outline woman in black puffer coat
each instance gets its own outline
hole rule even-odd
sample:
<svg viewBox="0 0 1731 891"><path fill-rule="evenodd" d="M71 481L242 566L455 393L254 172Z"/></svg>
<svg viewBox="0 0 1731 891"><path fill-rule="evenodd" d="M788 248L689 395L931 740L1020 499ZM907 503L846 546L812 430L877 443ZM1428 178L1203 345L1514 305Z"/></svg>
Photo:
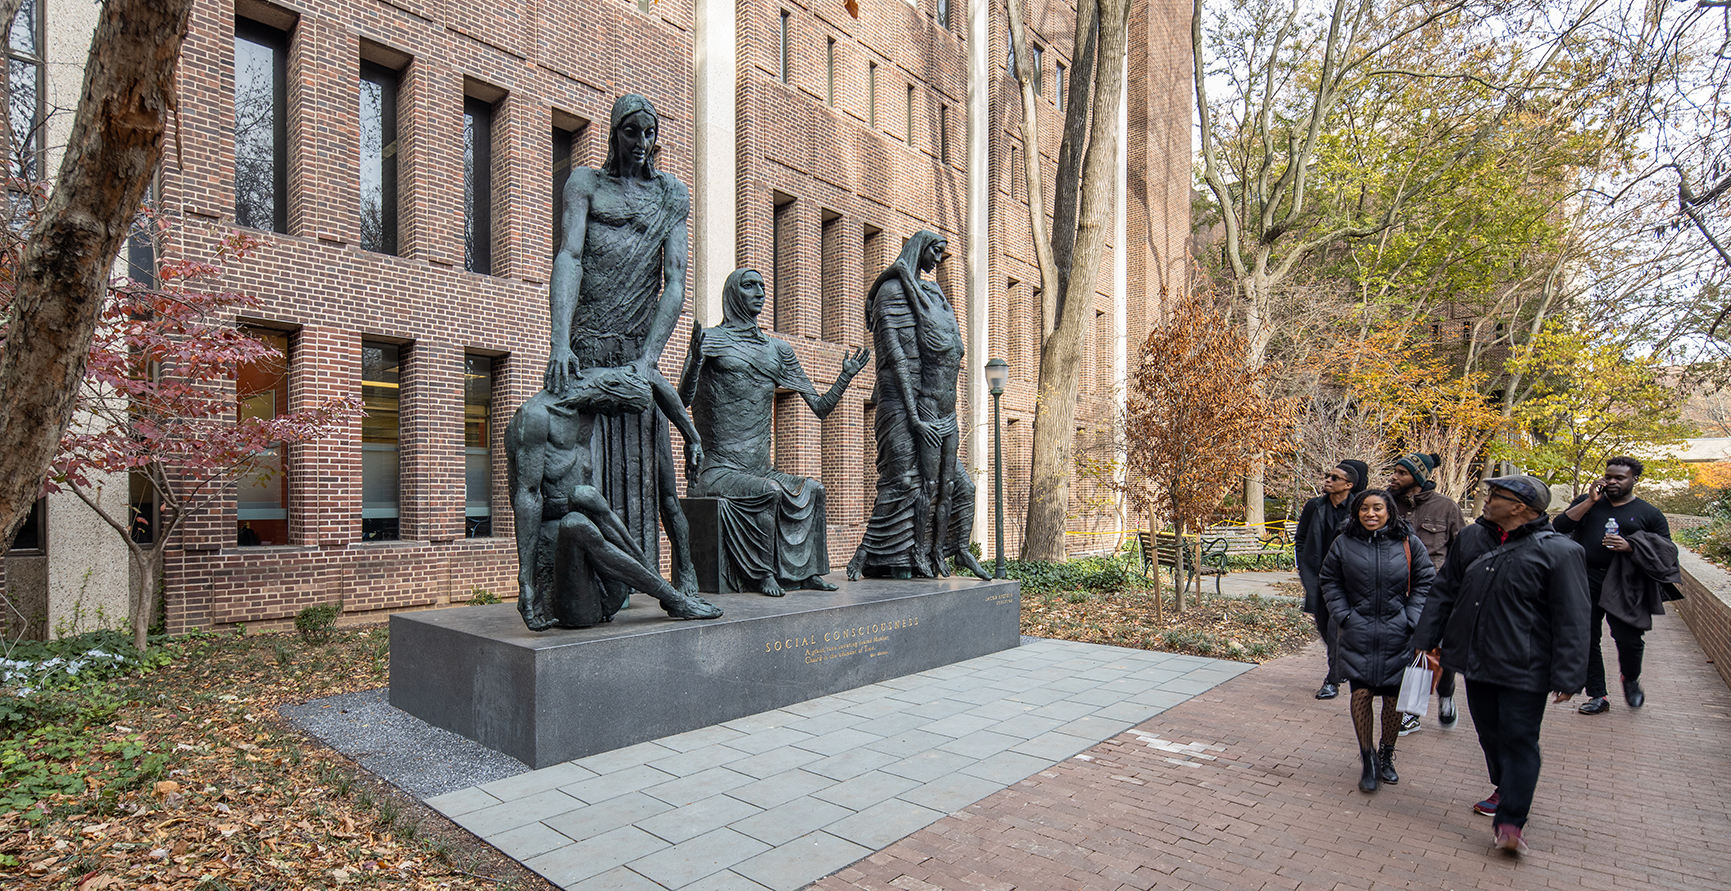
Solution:
<svg viewBox="0 0 1731 891"><path fill-rule="evenodd" d="M1401 718L1395 707L1404 668L1411 662L1413 651L1408 645L1436 571L1423 544L1395 512L1392 497L1383 490L1368 490L1357 495L1350 504L1350 517L1324 559L1320 575L1321 595L1337 628L1338 673L1351 683L1351 712L1361 751L1362 771L1359 787L1363 792L1375 791L1379 782L1399 783L1392 761ZM1380 752L1372 748L1372 699L1382 697Z"/></svg>

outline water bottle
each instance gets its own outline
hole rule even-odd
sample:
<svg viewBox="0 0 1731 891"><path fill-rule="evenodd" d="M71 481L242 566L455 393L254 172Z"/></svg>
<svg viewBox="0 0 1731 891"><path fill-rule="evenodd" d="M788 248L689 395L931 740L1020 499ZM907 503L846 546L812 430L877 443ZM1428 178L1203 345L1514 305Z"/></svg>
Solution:
<svg viewBox="0 0 1731 891"><path fill-rule="evenodd" d="M1617 520L1614 517L1607 520L1605 526L1605 534L1608 536L1615 536L1620 534L1620 527Z"/></svg>

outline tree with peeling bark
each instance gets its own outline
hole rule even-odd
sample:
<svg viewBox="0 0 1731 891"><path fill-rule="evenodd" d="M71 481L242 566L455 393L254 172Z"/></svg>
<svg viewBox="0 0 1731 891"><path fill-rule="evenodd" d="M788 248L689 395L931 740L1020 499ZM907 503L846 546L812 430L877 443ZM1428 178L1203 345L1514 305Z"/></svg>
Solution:
<svg viewBox="0 0 1731 891"><path fill-rule="evenodd" d="M1059 151L1051 225L1047 225L1039 133L1039 105L1035 88L1038 76L1027 40L1023 0L1008 0L1011 44L1020 96L1020 131L1032 237L1041 278L1040 355L1028 499L1021 559L1057 561L1066 558L1065 537L1074 461L1074 423L1084 339L1091 320L1097 274L1108 238L1118 157L1116 140L1128 34L1129 0L1078 0L1062 140Z"/></svg>
<svg viewBox="0 0 1731 891"><path fill-rule="evenodd" d="M0 541L10 541L40 493L50 463L72 421L92 338L107 295L111 268L162 156L169 115L175 103L175 75L187 31L191 0L104 0L86 65L83 87L59 173L23 241L0 257L0 273L13 287L0 342ZM0 0L0 21L11 27L21 0Z"/></svg>
<svg viewBox="0 0 1731 891"><path fill-rule="evenodd" d="M1580 97L1606 97L1615 55L1602 52L1612 41L1581 29L1599 4L1552 8L1555 4L1483 2L1479 0L1406 0L1385 4L1337 0L1318 15L1299 0L1240 1L1210 17L1196 0L1191 23L1200 144L1199 177L1221 216L1223 276L1231 283L1248 339L1247 360L1254 366L1266 361L1282 295L1309 262L1331 249L1357 244L1436 210L1435 194L1458 188L1464 174L1509 129L1527 125L1531 110L1569 109L1581 119L1603 110L1582 105ZM1366 136L1404 140L1382 150L1379 168L1336 171L1319 164L1329 145ZM1403 91L1416 96L1408 119L1356 130L1349 113L1380 96ZM1257 461L1244 481L1246 524L1263 521L1263 465ZM1370 193L1376 200L1350 200Z"/></svg>
<svg viewBox="0 0 1731 891"><path fill-rule="evenodd" d="M334 398L300 408L252 412L234 386L239 370L249 366L273 369L283 361L279 350L233 325L234 313L259 305L255 298L219 287L225 267L255 251L258 241L244 232L230 231L219 238L212 261L196 260L169 249L176 232L168 221L148 212L141 215L142 238L153 239L153 256L178 253L178 259L159 262L143 280L115 278L94 336L76 407L77 420L64 437L46 489L71 491L123 539L131 560L128 615L136 649L144 650L167 549L183 522L236 490L236 484L270 485L284 448L317 440L359 420L362 413L359 398ZM103 504L102 486L134 476L142 478L154 493L155 511L118 513ZM272 392L287 393L288 381L280 380Z"/></svg>

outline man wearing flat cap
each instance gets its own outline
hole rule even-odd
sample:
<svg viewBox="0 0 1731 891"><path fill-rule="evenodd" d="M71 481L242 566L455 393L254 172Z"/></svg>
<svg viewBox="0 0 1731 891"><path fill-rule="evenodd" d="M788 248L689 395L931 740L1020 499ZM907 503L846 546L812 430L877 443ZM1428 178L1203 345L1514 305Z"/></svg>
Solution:
<svg viewBox="0 0 1731 891"><path fill-rule="evenodd" d="M1482 517L1461 532L1444 568L1433 585L1411 642L1422 653L1441 645L1440 666L1460 673L1466 680L1468 704L1495 791L1472 808L1493 818L1493 846L1516 855L1527 852L1523 836L1541 764L1538 742L1548 691L1557 703L1569 700L1586 681L1590 607L1582 547L1553 529L1546 514L1551 498L1548 484L1530 475L1513 475L1488 479Z"/></svg>

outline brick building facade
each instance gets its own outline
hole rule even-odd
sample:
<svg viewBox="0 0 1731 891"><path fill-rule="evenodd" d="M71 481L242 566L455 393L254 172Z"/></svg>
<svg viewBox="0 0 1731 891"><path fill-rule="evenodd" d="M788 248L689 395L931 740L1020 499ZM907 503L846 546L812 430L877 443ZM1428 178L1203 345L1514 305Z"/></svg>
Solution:
<svg viewBox="0 0 1731 891"><path fill-rule="evenodd" d="M694 257L688 305L661 365L675 377L693 320L719 321L719 280L734 263L760 269L771 290L762 321L790 342L820 388L834 378L847 349L871 343L863 325L865 289L913 231L928 227L949 237L953 258L936 274L969 336L962 406L965 459L980 483L979 536L989 553L988 405L977 372L991 354L1015 366L1004 405L1008 551L1016 552L1026 488L1038 355L1038 292L1019 168L1016 93L1006 65L1007 19L1001 6L944 0L862 3L856 19L836 0L579 0L573 3L327 0L207 0L196 5L182 68L179 145L171 148L158 187L161 202L185 220L188 250L199 251L239 219L259 230L264 244L227 282L262 299L239 323L283 339L288 354L279 385L238 383L248 410L280 410L329 395L364 395L372 416L338 436L287 450L285 482L246 489L186 525L170 552L165 582L169 630L283 621L305 606L341 597L351 615L462 602L481 591L514 596L516 557L502 455L504 421L540 385L547 351L547 291L561 178L571 164L601 164L613 98L627 91L647 94L661 115L661 166L694 187ZM1188 9L1146 0L1135 10L1128 87L1127 166L1113 251L1101 270L1078 426L1109 422L1130 355L1158 314L1162 290L1183 279L1189 188ZM822 423L795 396L777 401L775 459L783 470L822 478L828 490L831 561L838 571L857 545L874 496L870 367ZM1029 4L1030 26L1042 50L1047 164L1055 168L1060 119L1057 88L1073 14L1062 2ZM1111 545L1123 521L1077 492L1076 552ZM985 31L987 127L969 128L970 35ZM731 71L702 67L719 29L734 38ZM729 146L700 138L705 109L735 126ZM967 257L971 219L990 230L987 255ZM970 139L983 139L988 170L969 171ZM990 200L970 203L970 173L988 177ZM699 221L732 216L732 233L704 230ZM732 116L701 101L731 94ZM970 288L970 270L985 270L990 288Z"/></svg>

